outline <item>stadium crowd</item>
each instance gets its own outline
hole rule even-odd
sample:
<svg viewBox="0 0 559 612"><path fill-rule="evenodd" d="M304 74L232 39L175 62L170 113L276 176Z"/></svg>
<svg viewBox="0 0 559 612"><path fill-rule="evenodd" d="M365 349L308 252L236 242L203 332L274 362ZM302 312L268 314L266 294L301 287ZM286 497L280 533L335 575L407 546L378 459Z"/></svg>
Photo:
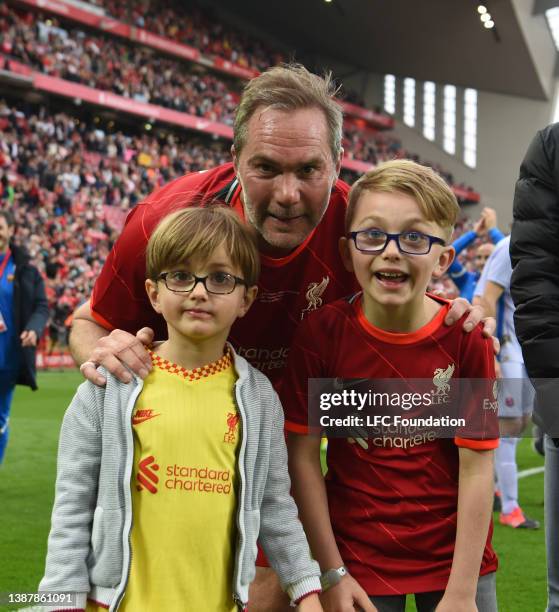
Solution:
<svg viewBox="0 0 559 612"><path fill-rule="evenodd" d="M239 98L239 82L223 79L198 67L156 55L153 51L145 47L125 44L105 35L92 35L78 28L66 28L54 18L37 18L34 13L21 11L4 5L0 7L0 52L20 61L43 73L111 92L143 102L151 103L229 125L233 124L234 110ZM410 158L420 162L419 157L405 150L399 139L370 128L364 129L347 123L344 128L344 147L347 157L373 164L395 158ZM453 176L438 166L438 170L451 185ZM269 61L274 61L275 57L268 55Z"/></svg>
<svg viewBox="0 0 559 612"><path fill-rule="evenodd" d="M271 65L284 61L285 57L281 53L274 51L261 41L223 23L209 12L189 1L187 8L182 3L169 0L162 2L150 0L141 0L131 3L125 3L114 0L99 0L90 3L103 8L109 16L155 33L159 35L196 48L206 55L221 57L244 67L261 72Z"/></svg>
<svg viewBox="0 0 559 612"><path fill-rule="evenodd" d="M5 5L0 11L0 49L6 54L43 73L134 99L231 125L238 97L233 90L233 85L209 73L198 73L187 69L195 67L156 55L148 47L127 45L107 36L93 35L77 28L65 28L53 19L37 19L35 14L15 10Z"/></svg>
<svg viewBox="0 0 559 612"><path fill-rule="evenodd" d="M93 36L77 28L65 28L55 19L36 19L33 13L19 11L5 5L0 10L0 49L4 54L20 61L43 73L131 98L141 102L150 103L232 126L234 111L239 98L238 83L224 80L200 68L195 72L194 66L158 56L146 47L126 45L107 36ZM348 127L346 131L346 148L352 158L373 162L394 157L394 151L402 151L401 144L395 138L388 139L372 131L362 135L359 130Z"/></svg>
<svg viewBox="0 0 559 612"><path fill-rule="evenodd" d="M43 107L38 113L26 112L0 101L0 198L2 205L15 213L18 230L16 240L30 251L33 262L46 278L47 294L52 315L50 328L51 336L62 338L66 328L65 321L76 305L90 294L94 281L121 227L126 212L155 188L188 172L210 168L229 159L227 147L222 143L180 142L176 134L161 135L110 133L99 125L90 124L63 113L51 114Z"/></svg>
<svg viewBox="0 0 559 612"><path fill-rule="evenodd" d="M264 42L220 21L208 8L203 8L190 1L187 7L182 3L171 0L162 2L151 0L143 0L127 4L113 0L91 0L88 2L104 9L109 16L147 30L174 41L194 47L207 56L226 59L240 66L261 72L270 66L286 61L286 55L271 48ZM353 90L342 87L340 97L347 102L366 107L363 97Z"/></svg>
<svg viewBox="0 0 559 612"><path fill-rule="evenodd" d="M206 8L200 7L190 1L187 8L183 3L167 0L162 2L151 0L141 0L128 5L112 0L89 0L88 3L103 8L106 14L116 19L128 23L179 43L194 47L206 56L225 59L242 67L261 72L270 66L286 61L285 54L271 48L264 42L222 22ZM341 99L362 107L367 107L363 97L353 90L342 86L339 93ZM375 108L375 112L381 113L381 109Z"/></svg>
<svg viewBox="0 0 559 612"><path fill-rule="evenodd" d="M375 165L382 162L397 158L402 158L411 159L419 163L423 163L434 168L450 185L454 184L454 178L452 174L441 167L440 165L422 161L419 156L404 149L400 140L389 133L381 132L375 132L369 129L363 129L346 124L344 127L344 150L348 157L369 163Z"/></svg>

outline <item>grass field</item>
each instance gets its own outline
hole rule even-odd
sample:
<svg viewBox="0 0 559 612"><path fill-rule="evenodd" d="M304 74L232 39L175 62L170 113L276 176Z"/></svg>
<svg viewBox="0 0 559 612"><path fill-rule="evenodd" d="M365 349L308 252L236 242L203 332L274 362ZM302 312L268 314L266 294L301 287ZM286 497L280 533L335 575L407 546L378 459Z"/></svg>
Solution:
<svg viewBox="0 0 559 612"><path fill-rule="evenodd" d="M46 373L39 376L40 390L35 393L23 388L17 388L12 412L11 437L5 462L0 471L0 591L34 592L42 575L54 488L57 439L62 415L81 378L77 372L65 373ZM544 531L516 531L496 524L495 528L494 545L500 558L498 577L499 608L501 612L543 612L546 603ZM543 474L539 473L520 480L521 504L528 515L543 522ZM520 470L542 466L543 460L530 449L530 440L526 439L519 445L518 460ZM408 610L415 610L414 605L409 605ZM184 612L212 612L208 611L190 611Z"/></svg>

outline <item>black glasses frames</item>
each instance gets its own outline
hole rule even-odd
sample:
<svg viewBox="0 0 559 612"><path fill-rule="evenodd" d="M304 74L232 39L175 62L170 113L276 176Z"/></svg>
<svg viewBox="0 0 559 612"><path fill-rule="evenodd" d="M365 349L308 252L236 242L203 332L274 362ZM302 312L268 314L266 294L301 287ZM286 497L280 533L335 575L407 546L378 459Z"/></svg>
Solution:
<svg viewBox="0 0 559 612"><path fill-rule="evenodd" d="M248 286L245 279L223 272L214 272L202 277L193 274L180 271L172 271L161 273L156 280L162 280L169 291L176 293L188 293L192 292L198 283L202 283L206 291L211 294L223 295L232 293L238 285Z"/></svg>
<svg viewBox="0 0 559 612"><path fill-rule="evenodd" d="M416 231L408 231L395 234L388 233L377 229L367 229L349 232L347 238L353 240L356 249L362 252L380 254L385 250L390 241L394 240L400 252L406 254L419 255L428 254L433 244L439 244L446 247L446 242L441 238Z"/></svg>

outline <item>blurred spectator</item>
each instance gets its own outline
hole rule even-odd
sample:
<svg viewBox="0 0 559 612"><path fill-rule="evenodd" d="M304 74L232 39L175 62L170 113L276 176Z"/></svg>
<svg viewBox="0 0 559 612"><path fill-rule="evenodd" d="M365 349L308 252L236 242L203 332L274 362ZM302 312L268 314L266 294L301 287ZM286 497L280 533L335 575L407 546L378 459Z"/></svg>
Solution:
<svg viewBox="0 0 559 612"><path fill-rule="evenodd" d="M558 267L559 247L558 183L559 171L558 155L559 123L553 123L535 134L522 161L515 190L513 211L514 215L510 249L513 268L511 290L516 306L514 322L528 372L535 387L537 395L533 420L546 432L544 494L548 590L547 612L559 611L559 415L557 398L559 393L559 318L559 271Z"/></svg>
<svg viewBox="0 0 559 612"><path fill-rule="evenodd" d="M482 210L479 220L474 224L474 229L464 233L452 243L457 255L447 272L460 291L460 295L472 303L474 295L474 290L483 269L496 244L505 237L497 227L497 216L494 209L486 207ZM475 241L484 236L488 236L491 242L478 243L472 263L465 265L458 259L458 255Z"/></svg>
<svg viewBox="0 0 559 612"><path fill-rule="evenodd" d="M25 249L14 244L12 240L15 229L14 217L10 212L0 210L0 465L3 461L8 440L10 407L16 383L27 386L37 390L36 378L35 351L48 317L48 309L43 280L37 269L29 263L29 258Z"/></svg>

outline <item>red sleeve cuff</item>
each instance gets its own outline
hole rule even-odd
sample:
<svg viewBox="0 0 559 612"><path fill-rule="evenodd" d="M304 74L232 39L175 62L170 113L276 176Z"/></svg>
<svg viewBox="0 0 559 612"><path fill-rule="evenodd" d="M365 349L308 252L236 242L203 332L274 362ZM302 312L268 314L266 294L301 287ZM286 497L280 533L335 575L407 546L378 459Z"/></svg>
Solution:
<svg viewBox="0 0 559 612"><path fill-rule="evenodd" d="M455 437L454 441L456 445L460 447L469 448L473 450L493 450L499 446L499 439L478 440L474 439Z"/></svg>
<svg viewBox="0 0 559 612"><path fill-rule="evenodd" d="M306 598L314 594L319 594L323 591L319 590L314 590L307 593L306 593L298 599L296 600L294 600L294 604L297 605L299 605L301 601L302 601Z"/></svg>
<svg viewBox="0 0 559 612"><path fill-rule="evenodd" d="M300 434L305 434L309 433L309 429L307 425L304 425L287 420L285 422L285 429L290 432Z"/></svg>
<svg viewBox="0 0 559 612"><path fill-rule="evenodd" d="M111 331L116 328L103 317L92 308L91 309L91 314L95 321L104 328L110 331Z"/></svg>
<svg viewBox="0 0 559 612"><path fill-rule="evenodd" d="M320 435L322 431L322 428L316 427L310 427L307 425L305 425L286 420L284 425L284 429L289 432L298 434L303 435L309 435L311 434L316 435Z"/></svg>

